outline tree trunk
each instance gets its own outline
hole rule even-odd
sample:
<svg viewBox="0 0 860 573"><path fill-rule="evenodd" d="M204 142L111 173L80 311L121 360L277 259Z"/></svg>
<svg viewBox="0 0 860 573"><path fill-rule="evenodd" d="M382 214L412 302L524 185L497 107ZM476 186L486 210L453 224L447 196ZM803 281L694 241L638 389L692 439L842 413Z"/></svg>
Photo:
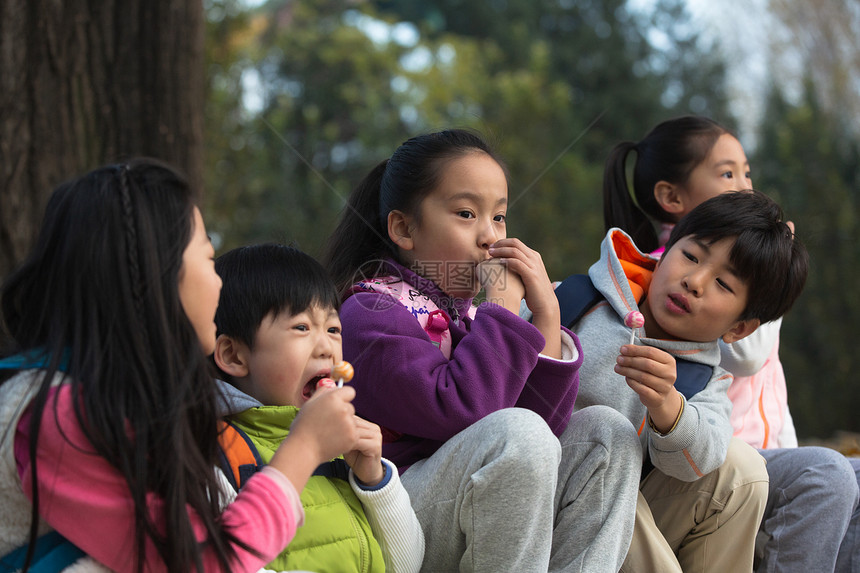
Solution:
<svg viewBox="0 0 860 573"><path fill-rule="evenodd" d="M0 280L22 261L31 247L48 195L57 184L100 165L136 155L146 155L162 159L183 170L198 190L202 181L202 131L204 90L203 49L203 13L202 0L0 0Z"/></svg>

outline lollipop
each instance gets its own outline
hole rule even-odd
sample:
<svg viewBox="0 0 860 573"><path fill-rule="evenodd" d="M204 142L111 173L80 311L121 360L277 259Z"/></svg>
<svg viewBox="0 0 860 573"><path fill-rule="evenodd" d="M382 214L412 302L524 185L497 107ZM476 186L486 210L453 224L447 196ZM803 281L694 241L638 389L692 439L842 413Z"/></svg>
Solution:
<svg viewBox="0 0 860 573"><path fill-rule="evenodd" d="M634 344L634 335L636 330L644 325L644 317L641 312L635 311L631 311L625 316L624 323L626 326L631 328L631 333L630 344Z"/></svg>
<svg viewBox="0 0 860 573"><path fill-rule="evenodd" d="M330 378L322 378L317 382L316 389L319 390L323 388L336 388L336 383Z"/></svg>
<svg viewBox="0 0 860 573"><path fill-rule="evenodd" d="M337 386L338 388L342 387L344 382L348 382L353 378L354 370L351 364L345 361L341 361L332 368L330 377L338 379Z"/></svg>

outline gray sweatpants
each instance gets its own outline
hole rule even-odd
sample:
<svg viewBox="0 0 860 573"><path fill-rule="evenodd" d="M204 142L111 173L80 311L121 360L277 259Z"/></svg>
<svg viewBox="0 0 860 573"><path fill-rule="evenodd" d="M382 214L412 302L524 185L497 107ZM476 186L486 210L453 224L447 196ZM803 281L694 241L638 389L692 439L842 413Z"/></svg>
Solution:
<svg viewBox="0 0 860 573"><path fill-rule="evenodd" d="M848 459L835 450L819 447L800 447L783 449L758 450L766 460L769 479L768 499L757 542L758 572L795 571L856 571L849 562L852 553L856 553L858 490L858 478ZM853 528L848 530L853 514L854 518ZM855 537L852 544L846 531ZM835 567L839 554L839 568Z"/></svg>
<svg viewBox="0 0 860 573"><path fill-rule="evenodd" d="M626 554L632 534L641 464L641 449L634 429L627 419L611 408L594 406L575 413L560 440L553 435L542 418L528 410L514 408L497 411L452 437L434 455L411 466L401 477L424 531L426 547L423 571L437 572L560 571L617 572Z"/></svg>
<svg viewBox="0 0 860 573"><path fill-rule="evenodd" d="M854 510L846 533L844 537L839 551L836 568L836 573L855 573L860 570L860 503L858 503ZM860 487L860 458L849 458L859 489Z"/></svg>

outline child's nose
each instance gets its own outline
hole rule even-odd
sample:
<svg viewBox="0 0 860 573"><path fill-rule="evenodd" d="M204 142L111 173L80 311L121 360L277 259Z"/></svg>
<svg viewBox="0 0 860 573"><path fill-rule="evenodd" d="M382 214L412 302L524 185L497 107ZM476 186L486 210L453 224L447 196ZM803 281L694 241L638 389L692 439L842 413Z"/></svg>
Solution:
<svg viewBox="0 0 860 573"><path fill-rule="evenodd" d="M749 189L751 185L750 181L744 177L738 177L733 179L731 187L733 191L743 191Z"/></svg>
<svg viewBox="0 0 860 573"><path fill-rule="evenodd" d="M315 348L317 355L320 356L327 357L332 355L334 350L334 343L329 336L328 337L326 331L319 336L318 336Z"/></svg>
<svg viewBox="0 0 860 573"><path fill-rule="evenodd" d="M684 277L682 281L684 287L688 291L696 296L700 296L702 293L704 281L702 273L696 272L695 273L691 273Z"/></svg>
<svg viewBox="0 0 860 573"><path fill-rule="evenodd" d="M487 249L499 239L496 230L492 224L488 224L481 229L478 238L478 243L481 248Z"/></svg>

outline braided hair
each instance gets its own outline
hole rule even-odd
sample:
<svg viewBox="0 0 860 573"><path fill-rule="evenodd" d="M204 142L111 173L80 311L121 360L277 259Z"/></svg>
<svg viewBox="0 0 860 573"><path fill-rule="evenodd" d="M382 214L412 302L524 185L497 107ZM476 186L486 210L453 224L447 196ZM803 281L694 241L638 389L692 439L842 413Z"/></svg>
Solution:
<svg viewBox="0 0 860 573"><path fill-rule="evenodd" d="M52 378L62 368L73 393L76 420L96 452L111 464L127 483L134 507L136 570L143 571L149 562L160 560L169 571L202 570L201 550L188 513L193 513L206 533L206 546L215 552L223 568L228 570L237 546L248 549L218 522L222 501L214 469L218 462L216 388L198 337L181 304L178 287L183 253L192 236L195 196L183 177L167 165L151 159L136 159L125 164L106 166L59 186L50 198L35 248L19 270L10 276L0 292L0 307L14 346L4 354L39 351L49 356L32 409L30 451L33 499L31 542L35 539L38 505L36 454L40 420L51 403L48 397ZM146 500L151 493L161 500L163 511L153 513ZM151 541L158 555L146 552L147 541Z"/></svg>

